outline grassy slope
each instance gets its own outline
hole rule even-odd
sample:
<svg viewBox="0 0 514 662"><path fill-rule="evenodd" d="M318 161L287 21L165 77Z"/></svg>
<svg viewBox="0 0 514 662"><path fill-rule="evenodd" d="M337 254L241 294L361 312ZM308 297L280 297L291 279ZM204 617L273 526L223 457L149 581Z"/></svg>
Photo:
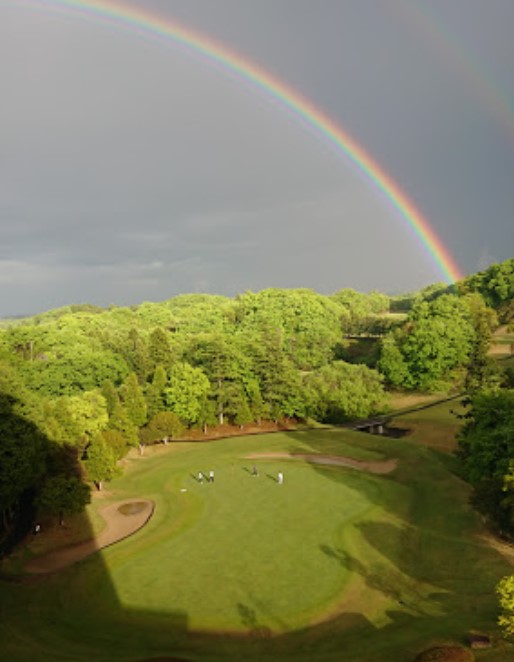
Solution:
<svg viewBox="0 0 514 662"><path fill-rule="evenodd" d="M460 641L469 628L495 630L496 603L492 587L511 567L474 535L481 529L477 516L467 506L468 489L431 450L405 440L392 440L344 431L313 431L226 440L208 444L188 443L160 449L147 458L131 460L125 476L112 484L112 499L147 495L157 502L156 514L148 527L131 538L55 576L28 585L2 584L0 602L0 657L11 660L138 660L170 654L200 660L237 659L353 660L380 662L411 660L419 650L433 642ZM337 453L364 459L392 456L400 458L399 468L391 476L374 476L342 468L327 468L296 461L261 460L259 479L244 470L252 465L243 459L247 452L283 451ZM213 468L217 477L214 485L198 485L190 474ZM483 659L514 660L514 654L507 648L482 655ZM193 634L190 630L223 628L233 635ZM285 484L279 487L272 479L280 468L285 472Z"/></svg>
<svg viewBox="0 0 514 662"><path fill-rule="evenodd" d="M499 360L503 367L512 366L514 359L514 333L508 332L505 326L498 329L493 336L490 351L490 355Z"/></svg>
<svg viewBox="0 0 514 662"><path fill-rule="evenodd" d="M392 420L391 424L406 431L405 439L441 452L452 453L457 448L455 436L460 426L460 422L456 415L465 413L460 400L451 400L431 407L406 414L397 414Z"/></svg>

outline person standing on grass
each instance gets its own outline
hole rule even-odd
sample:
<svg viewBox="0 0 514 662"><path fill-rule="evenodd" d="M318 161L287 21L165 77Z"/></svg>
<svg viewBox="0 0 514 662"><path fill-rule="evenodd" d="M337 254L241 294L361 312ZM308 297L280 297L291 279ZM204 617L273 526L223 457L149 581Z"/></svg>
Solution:
<svg viewBox="0 0 514 662"><path fill-rule="evenodd" d="M210 470L209 475L209 482L213 483L214 481L214 471L212 470Z"/></svg>
<svg viewBox="0 0 514 662"><path fill-rule="evenodd" d="M258 471L256 465L253 465L252 472L252 476L258 477Z"/></svg>
<svg viewBox="0 0 514 662"><path fill-rule="evenodd" d="M279 485L283 484L284 477L282 472L278 472L278 479L277 481Z"/></svg>
<svg viewBox="0 0 514 662"><path fill-rule="evenodd" d="M204 477L202 472L200 471L198 474L198 482L201 484L203 484L203 481Z"/></svg>

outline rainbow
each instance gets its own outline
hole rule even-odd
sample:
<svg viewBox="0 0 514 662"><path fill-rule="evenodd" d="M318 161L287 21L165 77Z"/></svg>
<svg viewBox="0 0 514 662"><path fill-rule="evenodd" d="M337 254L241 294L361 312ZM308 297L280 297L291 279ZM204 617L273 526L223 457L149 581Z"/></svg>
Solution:
<svg viewBox="0 0 514 662"><path fill-rule="evenodd" d="M438 17L431 4L404 0L391 6L401 18L405 20L410 28L415 30L416 34L424 38L431 48L435 56L439 58L446 68L451 68L462 79L468 83L468 87L477 98L485 109L490 113L504 130L510 143L514 148L514 113L510 103L498 84L495 84L493 75L474 56L456 37L445 24L442 18Z"/></svg>
<svg viewBox="0 0 514 662"><path fill-rule="evenodd" d="M283 82L244 57L217 43L208 37L167 19L139 8L125 6L118 2L89 0L29 0L28 5L64 11L91 17L141 34L174 42L218 65L239 79L247 82L278 102L317 134L325 139L360 170L385 197L412 231L436 266L446 282L453 283L463 277L456 263L427 220L387 172L348 134L325 114Z"/></svg>

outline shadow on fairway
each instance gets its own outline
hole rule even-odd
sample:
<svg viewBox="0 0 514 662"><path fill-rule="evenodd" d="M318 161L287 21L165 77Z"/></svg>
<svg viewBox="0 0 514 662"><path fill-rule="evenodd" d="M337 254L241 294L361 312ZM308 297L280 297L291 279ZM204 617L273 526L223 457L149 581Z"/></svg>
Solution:
<svg viewBox="0 0 514 662"><path fill-rule="evenodd" d="M242 623L248 631L248 634L252 637L261 637L265 638L271 636L271 632L270 628L263 625L259 621L256 610L242 603L238 603L236 606Z"/></svg>
<svg viewBox="0 0 514 662"><path fill-rule="evenodd" d="M426 526L422 538L418 529L409 523L406 510L398 499L385 497L373 484L377 481L404 481L402 476L371 476L340 467L327 469L311 463L310 468L329 480L340 481L366 493L367 498L389 511L397 523L367 521L356 525L366 542L382 556L383 562L371 567L334 541L320 544L319 550L329 559L351 573L362 577L368 588L392 600L380 623L372 623L349 598L331 613L327 613L325 622L281 634L273 634L265 623L270 621L269 608L248 595L234 604L234 610L245 633L212 633L190 632L188 614L175 610L172 603L166 611L139 610L121 604L102 553L97 553L60 572L19 582L0 581L0 658L14 662L60 660L111 662L164 662L197 660L214 661L248 660L254 662L279 660L353 662L411 662L419 651L420 641L447 637L451 639L476 625L472 603L463 605L467 595L462 593L462 572L455 568L430 568L432 547L442 543L438 538L445 525L444 518L430 524L432 510L418 514ZM461 544L459 548L448 551L448 564L456 551L462 553L461 560L472 571L478 567L491 585L505 572L506 564L499 563L497 554L491 550L486 563L481 563L472 547L466 551L463 543L445 541L448 546ZM8 413L12 425L20 430L19 439L33 436L56 467L63 465L62 452L29 423L15 414L10 405ZM433 611L419 609L411 593L406 597L402 588L418 582L430 582L431 592L424 598L433 602ZM324 434L291 433L306 446L311 444L312 452L323 453ZM123 563L123 545L121 541L118 555L110 556L110 563ZM271 615L279 627L286 629L279 616ZM31 520L25 521L23 536L27 535ZM68 469L77 472L76 457ZM460 616L458 625L450 616L456 613ZM402 586L395 581L395 573L402 578ZM488 605L492 601L487 595L483 599ZM419 468L417 480L424 480ZM265 475L276 483L276 476Z"/></svg>
<svg viewBox="0 0 514 662"><path fill-rule="evenodd" d="M53 573L23 573L23 565L33 556L39 558L52 539L65 541L70 532L68 518L64 517L62 528L57 522L58 517L38 519L41 524L41 532L33 535L37 506L35 500L45 475L83 479L75 448L50 441L36 426L18 413L19 404L13 397L0 393L0 491L2 511L0 530L0 558L5 561L0 568L0 658L14 662L58 660L96 660L135 659L128 651L139 649L141 631L146 632L148 654L157 656L170 650L170 636L162 643L162 632L173 632L176 640L187 631L188 621L187 614L174 611L172 606L167 614L126 609L120 602L101 553L94 553L74 565ZM82 532L82 540L92 539L93 533L88 517L84 514L75 518L75 527ZM116 654L117 642L123 642L126 653L120 659ZM111 641L105 640L105 628L100 623L107 618ZM181 645L177 643L172 648L178 653ZM128 509L124 514L129 517L132 511Z"/></svg>
<svg viewBox="0 0 514 662"><path fill-rule="evenodd" d="M396 601L398 605L405 605L411 601L403 595L400 583L395 581L390 569L384 566L377 565L370 568L357 559L353 557L345 551L341 549L336 549L327 545L321 545L320 548L322 552L339 563L343 567L350 572L361 576L364 580L367 586L392 600ZM432 594L432 598L446 595L442 592L439 594Z"/></svg>
<svg viewBox="0 0 514 662"><path fill-rule="evenodd" d="M496 630L497 606L495 587L503 575L513 573L509 565L499 553L484 543L477 543L476 533L482 530L478 515L468 506L469 488L453 471L453 464L442 461L438 454L429 449L412 447L409 443L360 433L358 448L383 453L385 457L394 457L396 452L401 458L398 468L390 474L376 475L347 468L305 463L327 480L341 483L364 494L369 502L386 510L394 522L370 519L354 524L365 542L374 552L375 561L365 563L340 545L320 544L319 548L322 553L346 570L361 577L368 588L394 603L386 613L389 624L379 629L387 647L397 638L404 642L428 639L431 631L440 639L448 637L465 644L467 631L482 627ZM340 454L325 431L289 432L291 438L302 442L313 454ZM491 659L514 660L514 652L509 648ZM362 640L362 660L367 660L365 651L369 639ZM411 658L406 656L404 660L412 660L417 651L413 647ZM290 451L298 453L298 445L292 445ZM390 659L378 653L376 659ZM354 636L349 632L344 638L349 640ZM388 486L377 490L377 485Z"/></svg>

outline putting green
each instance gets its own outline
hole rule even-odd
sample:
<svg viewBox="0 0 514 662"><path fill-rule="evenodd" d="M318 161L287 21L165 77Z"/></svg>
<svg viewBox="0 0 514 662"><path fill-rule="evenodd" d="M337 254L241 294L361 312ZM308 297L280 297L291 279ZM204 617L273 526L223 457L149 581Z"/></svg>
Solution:
<svg viewBox="0 0 514 662"><path fill-rule="evenodd" d="M124 476L111 483L108 496L95 502L96 509L128 499L154 501L155 512L145 527L129 537L56 574L27 585L3 585L4 597L0 594L0 649L7 659L140 660L175 656L191 660L272 659L333 660L363 661L411 660L428 640L459 638L470 628L494 628L495 610L494 584L510 567L498 554L474 537L481 525L467 504L468 488L429 450L398 440L388 440L346 431L313 431L222 440L211 443L187 443L158 448L146 457L129 459ZM397 457L398 463L390 474L374 474L342 466L326 466L298 458L248 458L254 454L340 455L371 463ZM214 483L196 481L199 470L206 474L214 470ZM279 470L284 473L284 485L276 483ZM260 471L258 477L251 476L254 462ZM48 654L60 650L63 657Z"/></svg>
<svg viewBox="0 0 514 662"><path fill-rule="evenodd" d="M162 614L187 614L189 629L243 632L257 628L280 632L307 625L341 609L345 588L354 574L338 550L346 539L357 549L355 525L372 514L382 500L382 478L354 476L353 471L338 467L313 466L304 460L244 459L257 445L248 440L228 440L207 445L182 445L138 462L136 469L112 486L116 491L129 490L135 496L147 496L149 487L156 506L152 521L139 535L102 552L112 586L123 609ZM197 480L199 470L207 475L212 468L215 482ZM99 587L91 586L93 596L102 596L102 579L99 575ZM284 485L277 484L278 471L285 473ZM259 466L259 476L253 476L251 472L254 462Z"/></svg>
<svg viewBox="0 0 514 662"><path fill-rule="evenodd" d="M170 608L170 597L174 608L189 613L190 628L236 630L247 629L242 613L250 609L262 626L283 630L296 625L302 612L304 622L321 608L338 601L351 573L324 551L340 541L346 527L368 513L374 506L369 497L344 482L333 481L329 471L314 471L303 463L262 462L260 477L253 477L239 461L233 466L219 466L213 483L199 484L183 471L176 471L162 487L168 495L166 511L158 526L146 534L147 546L142 560L140 551L105 554L118 597L125 607L164 612ZM187 513L187 522L181 530L174 532L174 523ZM275 477L280 469L285 472L285 483L279 486ZM378 482L369 486L379 500L380 488ZM142 582L152 590L141 591ZM174 495L180 488L188 490Z"/></svg>

